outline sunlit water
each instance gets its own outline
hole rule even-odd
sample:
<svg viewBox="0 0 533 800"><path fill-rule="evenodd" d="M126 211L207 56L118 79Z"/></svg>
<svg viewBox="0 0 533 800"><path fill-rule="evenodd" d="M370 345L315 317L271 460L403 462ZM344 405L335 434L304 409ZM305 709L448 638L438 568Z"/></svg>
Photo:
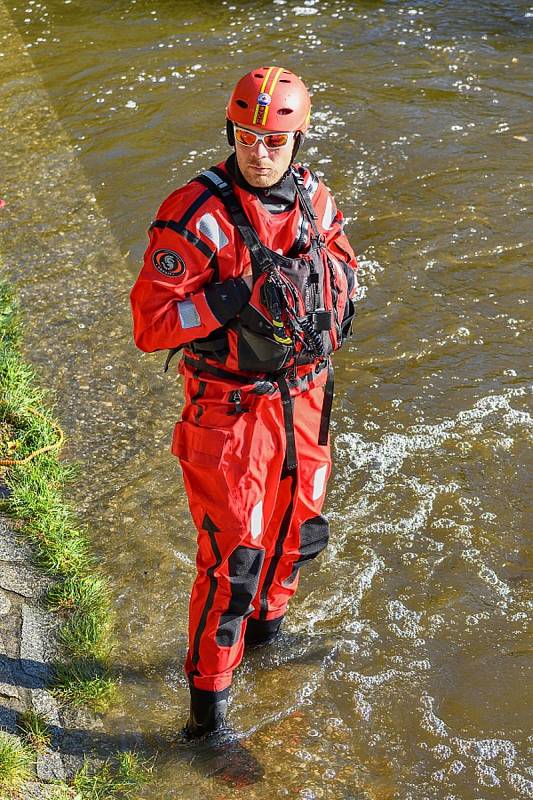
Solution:
<svg viewBox="0 0 533 800"><path fill-rule="evenodd" d="M8 201L0 219L0 246L9 273L20 285L28 315L28 347L41 375L58 393L60 415L70 436L70 455L81 460L85 476L75 493L104 570L112 580L119 635L117 655L125 690L122 704L103 720L110 749L139 731L160 750L155 782L141 794L145 798L237 798L244 794L198 776L187 752L171 743L186 715L187 692L182 671L189 589L194 575L195 539L176 462L168 451L172 426L179 413L182 389L161 372L162 355L142 356L131 344L127 297L147 241L145 231L159 203L174 188L224 156L223 109L235 78L257 64L278 62L301 74L313 91L313 123L304 158L328 182L348 220L347 230L360 257L360 303L354 338L337 357L337 385L333 427L335 463L327 504L333 535L328 551L304 574L283 638L269 650L248 655L235 677L230 719L264 767L267 777L246 796L344 800L510 800L533 797L533 771L527 760L531 729L527 626L530 611L529 488L531 425L529 406L530 320L527 299L531 228L526 211L531 190L531 28L533 12L526 2L349 3L317 0L229 3L151 2L10 2L4 4L21 38L6 24L5 80L0 94L7 157L1 193ZM50 97L39 96L58 125L43 132L34 95L36 68ZM50 179L35 185L36 163Z"/></svg>

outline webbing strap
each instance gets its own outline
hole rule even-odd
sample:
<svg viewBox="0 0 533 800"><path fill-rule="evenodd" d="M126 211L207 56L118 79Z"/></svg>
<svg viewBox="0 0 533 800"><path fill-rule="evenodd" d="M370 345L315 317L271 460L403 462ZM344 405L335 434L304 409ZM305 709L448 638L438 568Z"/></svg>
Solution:
<svg viewBox="0 0 533 800"><path fill-rule="evenodd" d="M252 264L256 263L261 271L265 271L272 266L272 262L257 233L247 218L233 190L222 171L217 167L212 167L194 179L212 190L222 201L226 207L245 244L254 257Z"/></svg>
<svg viewBox="0 0 533 800"><path fill-rule="evenodd" d="M175 355L182 349L184 345L179 346L174 348L169 349L164 365L164 373L168 372L170 362Z"/></svg>
<svg viewBox="0 0 533 800"><path fill-rule="evenodd" d="M268 376L268 380L279 388L282 404L284 427L286 438L286 466L289 472L297 468L297 458L292 401L289 384L285 375L276 374ZM329 358L327 365L328 374L325 386L319 431L318 445L327 445L334 389L334 377L333 366ZM198 374L204 372L241 385L253 384L253 379L236 374L210 364L201 358L194 358L184 355L182 360ZM319 374L312 371L298 380L297 386L304 391L308 388L314 374ZM264 380L260 380L255 383L264 383Z"/></svg>
<svg viewBox="0 0 533 800"><path fill-rule="evenodd" d="M192 358L184 354L183 360L186 364L198 372L204 372L226 380L232 381L241 385L249 384L253 382L253 377L245 377L221 368L211 365L201 358Z"/></svg>
<svg viewBox="0 0 533 800"><path fill-rule="evenodd" d="M258 235L246 216L242 207L233 189L220 168L214 166L194 179L211 189L223 202L246 245L253 255L252 266L254 266L254 259L261 272L272 266L272 261L268 252ZM317 215L314 209L310 195L305 187L303 179L296 170L292 167L291 174L295 183L295 187L304 213L311 225L317 242L323 241L323 237L318 230L316 223Z"/></svg>
<svg viewBox="0 0 533 800"><path fill-rule="evenodd" d="M306 188L302 177L294 168L291 170L295 183L295 187L303 209L310 223L316 238L317 242L323 241L323 236L319 231L316 223L317 215L312 203L311 197Z"/></svg>
<svg viewBox="0 0 533 800"><path fill-rule="evenodd" d="M283 412L284 426L286 437L286 462L287 470L292 471L296 469L297 463L296 447L294 425L292 399L290 394L290 390L285 377L278 377L277 384L281 395Z"/></svg>
<svg viewBox="0 0 533 800"><path fill-rule="evenodd" d="M328 373L324 391L324 396L322 409L318 442L319 445L326 445L328 441L328 436L334 391L334 372L331 360L329 358L328 363Z"/></svg>

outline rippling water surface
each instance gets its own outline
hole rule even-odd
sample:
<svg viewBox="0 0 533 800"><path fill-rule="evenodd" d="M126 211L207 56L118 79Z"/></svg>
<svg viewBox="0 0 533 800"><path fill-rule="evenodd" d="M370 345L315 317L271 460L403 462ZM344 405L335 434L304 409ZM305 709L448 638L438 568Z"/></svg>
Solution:
<svg viewBox="0 0 533 800"><path fill-rule="evenodd" d="M186 714L187 692L182 672L189 588L194 575L195 540L176 463L168 452L171 428L180 411L181 388L160 374L161 355L142 356L131 345L127 300L146 242L146 228L164 195L225 155L223 108L236 77L259 63L280 63L301 74L313 91L313 124L304 159L327 180L348 220L347 230L360 257L360 302L354 337L337 358L337 391L332 434L336 461L327 504L333 534L328 550L304 575L283 636L270 650L248 655L235 678L230 718L264 766L267 777L246 796L346 800L510 800L533 797L533 771L527 760L531 736L531 698L528 692L530 585L530 318L527 293L532 224L526 213L531 192L531 8L524 2L363 2L274 0L270 2L12 1L4 3L2 116L8 158L2 192L8 203L0 222L0 248L29 310L29 345L42 376L58 390L61 415L86 476L77 496L105 570L112 578L120 643L117 655L124 676L124 704L102 720L110 741L126 741L130 731L166 741L145 798L238 798L244 790L224 789L197 774L186 753L170 744ZM58 215L58 196L65 197L65 212Z"/></svg>

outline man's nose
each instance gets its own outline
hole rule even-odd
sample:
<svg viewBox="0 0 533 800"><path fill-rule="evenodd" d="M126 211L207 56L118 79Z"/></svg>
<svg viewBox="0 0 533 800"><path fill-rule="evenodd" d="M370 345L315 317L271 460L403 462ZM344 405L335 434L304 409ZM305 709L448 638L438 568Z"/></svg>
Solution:
<svg viewBox="0 0 533 800"><path fill-rule="evenodd" d="M268 157L268 149L264 144L263 140L259 140L254 144L253 149L257 156L264 158L264 157Z"/></svg>

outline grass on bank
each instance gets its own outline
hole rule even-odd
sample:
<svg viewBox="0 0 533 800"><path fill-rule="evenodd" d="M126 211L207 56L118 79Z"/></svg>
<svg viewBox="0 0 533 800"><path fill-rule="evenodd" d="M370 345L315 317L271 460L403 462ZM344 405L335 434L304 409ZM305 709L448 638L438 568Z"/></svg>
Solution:
<svg viewBox="0 0 533 800"><path fill-rule="evenodd" d="M108 800L112 797L118 796L123 800L133 798L135 794L148 780L154 764L141 760L137 754L129 751L118 754L113 760L108 760L97 772L92 772L87 762L73 779L72 787L80 796L80 800Z"/></svg>
<svg viewBox="0 0 533 800"><path fill-rule="evenodd" d="M117 682L109 673L109 661L112 645L110 601L108 585L97 569L85 536L72 509L63 498L63 490L77 475L77 468L60 462L58 450L50 450L21 465L0 466L0 483L8 488L8 496L0 500L0 511L12 518L17 529L32 543L36 564L55 580L46 597L46 606L64 617L64 623L59 633L65 662L56 665L53 691L60 700L75 706L86 706L98 712L106 710L117 695ZM0 459L23 459L35 451L57 442L58 430L46 392L39 388L33 371L23 360L20 353L22 325L14 293L5 283L0 282ZM97 770L88 761L68 784L58 782L52 800L128 800L149 780L153 764L128 751L108 760ZM25 782L32 779L37 755L50 746L51 738L45 719L29 710L19 718L20 738L0 730L0 800L21 800L20 790Z"/></svg>
<svg viewBox="0 0 533 800"><path fill-rule="evenodd" d="M153 762L142 759L135 752L127 751L107 760L100 768L93 769L87 761L69 783L60 781L52 786L51 800L132 800L136 794L149 780L153 767ZM36 715L25 714L20 724L24 731L25 738L24 742L15 736L0 730L0 800L21 800L25 782L32 780L33 768L38 753L49 745L49 737L44 720Z"/></svg>
<svg viewBox="0 0 533 800"><path fill-rule="evenodd" d="M0 797L9 797L9 793L14 794L20 787L23 783L31 777L34 758L31 748L16 737L0 730Z"/></svg>
<svg viewBox="0 0 533 800"><path fill-rule="evenodd" d="M30 709L25 712L21 715L18 727L21 731L22 738L28 746L38 753L44 752L51 744L51 736L48 725L43 716Z"/></svg>
<svg viewBox="0 0 533 800"><path fill-rule="evenodd" d="M59 634L65 656L64 662L57 671L57 682L54 690L58 697L75 705L86 705L96 711L104 711L115 698L117 687L109 673L108 662L111 649L111 618L108 586L98 573L85 536L72 509L63 498L64 489L77 475L76 468L59 461L59 452L55 450L46 452L23 464L2 467L1 481L9 488L9 495L0 502L0 510L15 520L20 530L32 544L37 565L56 580L47 597L48 607L61 613L66 620ZM0 283L0 459L23 459L38 449L52 445L58 439L58 428L45 392L38 386L33 370L21 357L20 346L22 335L21 318L13 291L4 283Z"/></svg>

